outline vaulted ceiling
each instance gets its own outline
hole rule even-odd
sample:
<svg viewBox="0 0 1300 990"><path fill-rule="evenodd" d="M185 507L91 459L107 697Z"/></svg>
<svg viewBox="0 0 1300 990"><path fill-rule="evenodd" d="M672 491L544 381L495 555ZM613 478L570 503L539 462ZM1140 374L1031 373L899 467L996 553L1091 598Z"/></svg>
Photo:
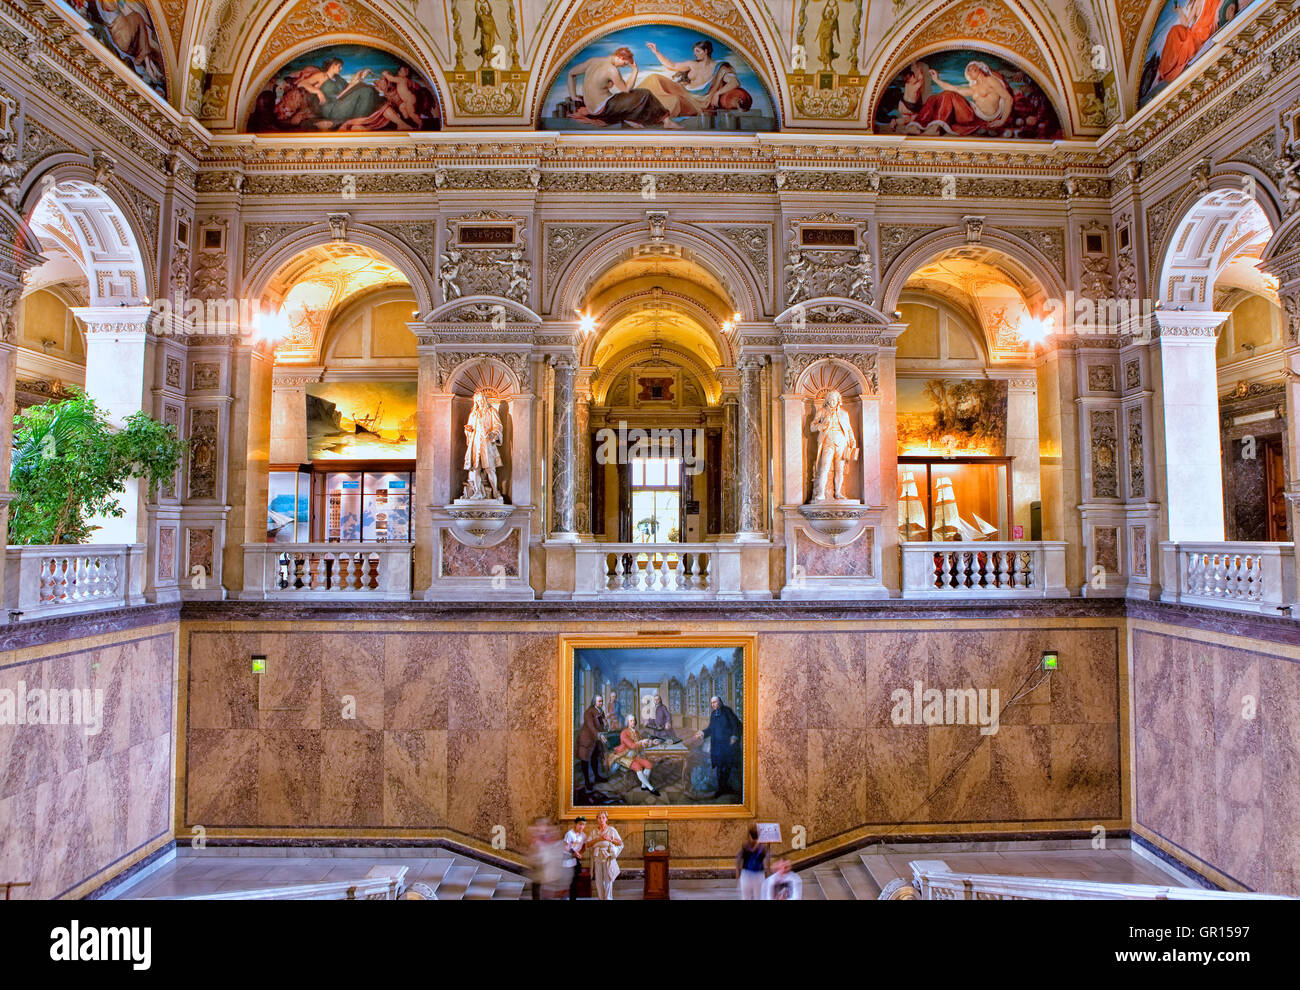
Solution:
<svg viewBox="0 0 1300 990"><path fill-rule="evenodd" d="M1233 16L1251 0L1203 0L1214 9L1200 20L1206 31L1178 43L1186 58L1162 57L1172 17L1172 0L655 0L486 0L501 49L490 74L488 56L475 48L481 43L474 0L133 0L118 3L85 33L107 42L133 7L149 14L157 28L157 52L141 51L137 33L119 32L133 52L116 54L145 79L151 58L165 63L167 101L195 115L214 132L242 130L256 95L285 63L332 43L366 44L406 59L433 83L448 126L532 128L546 109L541 102L556 73L585 45L615 29L650 21L710 32L747 57L778 103L781 126L790 129L870 130L874 109L892 80L911 62L949 49L988 54L1017 69L1041 89L1058 113L1065 137L1095 135L1138 110L1139 93L1151 94L1158 62L1181 68L1247 19ZM1212 42L1202 37L1220 26Z"/></svg>

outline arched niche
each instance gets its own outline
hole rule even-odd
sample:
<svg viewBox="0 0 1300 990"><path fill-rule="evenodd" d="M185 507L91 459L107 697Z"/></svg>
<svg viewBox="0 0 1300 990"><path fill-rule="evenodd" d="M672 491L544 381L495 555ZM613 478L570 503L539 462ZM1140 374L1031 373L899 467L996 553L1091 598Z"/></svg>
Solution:
<svg viewBox="0 0 1300 990"><path fill-rule="evenodd" d="M450 453L451 492L448 501L461 497L469 473L464 467L467 445L464 428L472 411L474 396L480 392L486 392L502 423L502 438L498 450L503 464L497 469L498 484L507 502L514 503L514 476L516 439L527 441L527 437L519 437L515 404L523 400L524 391L516 374L503 362L489 356L480 356L462 363L452 371L448 390L451 396L450 434L447 445Z"/></svg>
<svg viewBox="0 0 1300 990"><path fill-rule="evenodd" d="M827 393L835 391L840 394L842 408L847 412L860 451L871 451L880 434L879 413L874 384L861 369L848 361L835 358L824 358L809 365L799 373L794 383L794 394L801 401L800 438L803 469L801 473L802 493L800 504L806 504L812 497L812 476L816 461L820 435L812 432L811 427ZM868 501L864 496L866 489L864 473L871 461L869 454L860 453L858 459L846 465L844 475L844 497L851 500Z"/></svg>

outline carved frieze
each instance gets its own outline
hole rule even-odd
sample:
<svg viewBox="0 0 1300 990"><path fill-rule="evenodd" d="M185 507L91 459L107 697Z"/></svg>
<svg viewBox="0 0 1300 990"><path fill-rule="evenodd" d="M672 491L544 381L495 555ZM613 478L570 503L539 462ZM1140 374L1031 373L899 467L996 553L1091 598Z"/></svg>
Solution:
<svg viewBox="0 0 1300 990"><path fill-rule="evenodd" d="M1093 409L1089 416L1090 445L1092 476L1092 498L1118 498L1118 484L1117 467L1118 463L1116 411L1108 409Z"/></svg>
<svg viewBox="0 0 1300 990"><path fill-rule="evenodd" d="M877 361L874 354L855 353L851 352L836 353L797 352L786 357L784 387L785 393L793 393L799 379L807 369L821 361L834 360L849 364L860 371L867 384L866 394L875 395L879 393Z"/></svg>
<svg viewBox="0 0 1300 990"><path fill-rule="evenodd" d="M243 270L246 275L259 260L278 244L293 234L312 224L299 222L297 223L272 223L246 224L244 228L244 255Z"/></svg>

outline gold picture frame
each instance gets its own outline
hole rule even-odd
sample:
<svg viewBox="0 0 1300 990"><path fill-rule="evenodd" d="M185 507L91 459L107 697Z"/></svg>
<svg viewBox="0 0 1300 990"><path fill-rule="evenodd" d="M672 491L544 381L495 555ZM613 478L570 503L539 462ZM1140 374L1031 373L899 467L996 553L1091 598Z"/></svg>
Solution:
<svg viewBox="0 0 1300 990"><path fill-rule="evenodd" d="M571 818L581 813L590 819L603 810L611 820L640 820L655 819L684 820L754 818L756 802L756 636L745 634L658 634L629 636L625 634L561 634L558 643L560 734L559 806L561 818ZM682 804L581 804L576 801L574 781L577 768L576 747L577 726L583 712L575 712L575 659L581 650L624 650L694 649L729 651L739 649L741 653L741 699L742 761L741 801L733 804L688 803ZM674 726L683 715L674 711ZM688 770L692 763L688 758L684 767Z"/></svg>

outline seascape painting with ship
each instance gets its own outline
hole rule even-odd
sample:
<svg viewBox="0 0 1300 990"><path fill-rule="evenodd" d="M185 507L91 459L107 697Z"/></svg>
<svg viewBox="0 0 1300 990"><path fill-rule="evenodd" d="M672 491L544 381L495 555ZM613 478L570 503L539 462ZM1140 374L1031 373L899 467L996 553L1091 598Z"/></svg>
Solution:
<svg viewBox="0 0 1300 990"><path fill-rule="evenodd" d="M311 460L407 459L415 458L416 414L416 383L378 383L348 382L312 384L306 388L308 453Z"/></svg>

